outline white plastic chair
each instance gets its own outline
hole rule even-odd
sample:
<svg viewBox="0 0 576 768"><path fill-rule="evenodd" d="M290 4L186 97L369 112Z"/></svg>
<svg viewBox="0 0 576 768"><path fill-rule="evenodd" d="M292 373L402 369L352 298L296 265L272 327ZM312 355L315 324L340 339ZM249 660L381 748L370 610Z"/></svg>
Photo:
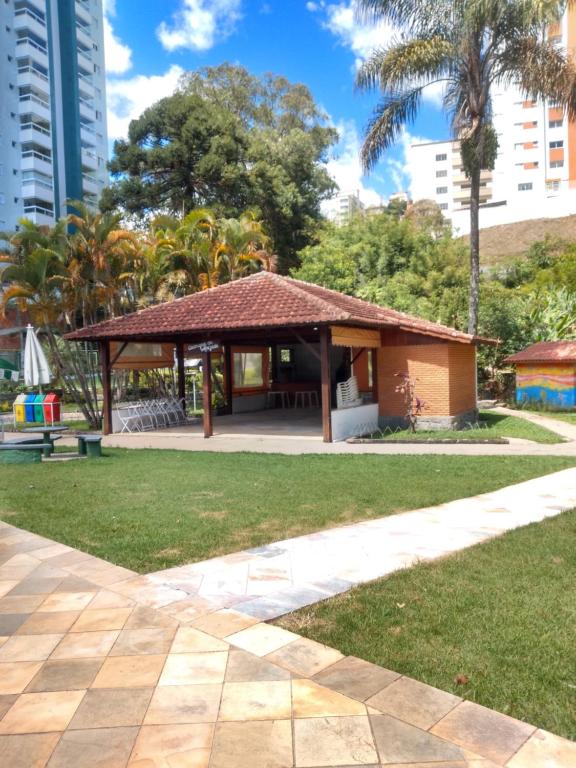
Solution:
<svg viewBox="0 0 576 768"><path fill-rule="evenodd" d="M355 376L352 376L346 381L337 384L336 390L337 408L340 409L355 407L362 405L363 401L359 394L357 381Z"/></svg>
<svg viewBox="0 0 576 768"><path fill-rule="evenodd" d="M129 433L142 431L142 426L140 414L137 406L133 405L121 405L117 410L118 417L122 426L121 433L127 432Z"/></svg>

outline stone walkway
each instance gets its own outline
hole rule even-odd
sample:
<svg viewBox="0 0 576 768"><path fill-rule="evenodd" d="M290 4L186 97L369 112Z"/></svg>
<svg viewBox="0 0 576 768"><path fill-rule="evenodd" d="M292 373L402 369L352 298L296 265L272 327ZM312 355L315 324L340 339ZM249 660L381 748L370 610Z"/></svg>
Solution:
<svg viewBox="0 0 576 768"><path fill-rule="evenodd" d="M349 656L231 609L197 611L191 621L181 621L181 591L161 584L142 586L134 573L0 522L0 765L10 768L301 768L350 768L354 766L398 768L568 768L576 764L576 744L398 674Z"/></svg>
<svg viewBox="0 0 576 768"><path fill-rule="evenodd" d="M164 570L137 580L134 586L152 583L183 590L191 596L181 602L180 618L187 619L198 610L234 607L238 611L264 621L269 620L348 590L354 585L376 579L421 560L431 560L486 540L517 527L542 520L576 506L576 467L471 498L452 501L441 505L313 533L198 563Z"/></svg>
<svg viewBox="0 0 576 768"><path fill-rule="evenodd" d="M518 417L543 427L562 436L567 440L572 441L576 441L576 423L565 422L563 420L547 416L545 412L539 413L522 410L517 410L505 407L497 407L492 410L501 415Z"/></svg>
<svg viewBox="0 0 576 768"><path fill-rule="evenodd" d="M173 572L142 576L66 546L0 522L0 765L9 768L345 768L359 765L374 768L572 768L576 763L576 744L421 683L262 622L248 604L289 591L297 603L294 575L308 579L319 575L308 560L291 572L289 588L283 584L282 551L290 542L193 566L196 575L175 576ZM313 559L326 547L340 559L347 547L399 567L417 557L432 557L482 540L510 528L559 513L564 508L576 504L576 470L569 470L480 497L304 538L312 549L299 552ZM379 573L350 562L344 581L313 581L317 600ZM222 563L233 570L247 558L256 558L246 567L252 600L234 590L234 579L227 578L225 600L236 608L220 608ZM368 540L379 537L381 546L372 548ZM393 548L381 548L389 538L396 542ZM397 524L386 532L384 524Z"/></svg>

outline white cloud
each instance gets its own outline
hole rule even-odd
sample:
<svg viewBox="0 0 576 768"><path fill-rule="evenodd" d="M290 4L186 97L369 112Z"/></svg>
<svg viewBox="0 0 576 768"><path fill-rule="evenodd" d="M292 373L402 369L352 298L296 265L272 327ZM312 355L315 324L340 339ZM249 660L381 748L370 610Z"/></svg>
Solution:
<svg viewBox="0 0 576 768"><path fill-rule="evenodd" d="M108 134L110 139L123 138L127 136L130 121L140 116L143 111L157 101L173 93L184 71L180 66L172 65L168 71L161 75L154 75L150 76L138 75L131 78L117 79L109 79L107 83L108 123Z"/></svg>
<svg viewBox="0 0 576 768"><path fill-rule="evenodd" d="M361 141L356 126L351 120L347 122L341 122L335 126L340 134L340 141L327 165L328 172L338 185L340 194L354 193L358 192L361 200L366 205L378 205L381 201L381 195L372 188L365 186L363 179L363 173L360 161L360 149ZM331 206L330 201L326 201L323 207L325 214L329 211Z"/></svg>
<svg viewBox="0 0 576 768"><path fill-rule="evenodd" d="M355 1L351 0L347 3L333 4L322 4L326 15L325 27L340 40L342 44L351 49L356 57L357 64L368 57L374 49L385 46L390 43L396 33L388 23L364 24L358 20Z"/></svg>
<svg viewBox="0 0 576 768"><path fill-rule="evenodd" d="M172 22L170 26L165 22L161 23L157 30L157 35L164 48L169 51L180 49L188 49L198 51L204 51L210 49L218 42L231 34L241 17L241 8L242 0L181 0L181 8L172 16Z"/></svg>
<svg viewBox="0 0 576 768"><path fill-rule="evenodd" d="M184 71L181 67L174 65L163 74L146 76L141 74L130 77L117 77L132 69L132 50L116 36L112 27L112 20L116 13L116 0L104 0L103 4L104 14L104 35L107 78L107 117L108 137L110 141L121 138L126 138L130 121L138 117L148 107L160 99L173 93Z"/></svg>
<svg viewBox="0 0 576 768"><path fill-rule="evenodd" d="M421 196L418 190L422 187L420 180L423 172L428 173L428 169L422 169L421 160L416 153L412 151L412 145L431 142L431 139L414 135L405 129L398 142L400 153L399 158L385 158L385 165L398 190L404 190L409 192L412 199L417 199Z"/></svg>
<svg viewBox="0 0 576 768"><path fill-rule="evenodd" d="M123 43L115 34L108 17L104 17L104 38L105 54L106 72L113 74L122 74L128 71L132 66L132 52L131 48Z"/></svg>
<svg viewBox="0 0 576 768"><path fill-rule="evenodd" d="M346 47L355 55L355 68L357 69L368 56L376 49L380 47L385 47L395 40L401 37L400 30L387 23L381 22L371 24L360 21L356 0L348 0L337 4L321 0L317 2L308 2L306 7L309 11L321 13L323 17L322 25L328 30ZM423 98L437 106L441 106L444 91L442 83L437 83L425 88L423 94Z"/></svg>

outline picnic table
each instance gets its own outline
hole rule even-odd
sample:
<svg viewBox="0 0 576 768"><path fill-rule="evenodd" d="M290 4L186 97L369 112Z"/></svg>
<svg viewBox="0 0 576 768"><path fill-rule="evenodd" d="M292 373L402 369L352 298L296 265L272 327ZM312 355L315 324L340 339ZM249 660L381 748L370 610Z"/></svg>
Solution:
<svg viewBox="0 0 576 768"><path fill-rule="evenodd" d="M43 443L50 446L50 448L45 450L44 455L47 457L51 455L54 451L54 442L55 438L51 435L57 435L68 430L69 428L65 426L49 426L45 425L45 426L32 427L21 430L25 433L36 434L43 434Z"/></svg>

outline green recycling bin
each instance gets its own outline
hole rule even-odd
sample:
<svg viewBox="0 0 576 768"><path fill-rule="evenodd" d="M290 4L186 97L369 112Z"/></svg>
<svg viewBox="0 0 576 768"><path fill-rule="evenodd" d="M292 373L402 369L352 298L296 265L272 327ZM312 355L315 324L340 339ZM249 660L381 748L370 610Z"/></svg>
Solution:
<svg viewBox="0 0 576 768"><path fill-rule="evenodd" d="M44 424L44 411L43 404L46 396L41 393L36 395L34 402L34 423Z"/></svg>

